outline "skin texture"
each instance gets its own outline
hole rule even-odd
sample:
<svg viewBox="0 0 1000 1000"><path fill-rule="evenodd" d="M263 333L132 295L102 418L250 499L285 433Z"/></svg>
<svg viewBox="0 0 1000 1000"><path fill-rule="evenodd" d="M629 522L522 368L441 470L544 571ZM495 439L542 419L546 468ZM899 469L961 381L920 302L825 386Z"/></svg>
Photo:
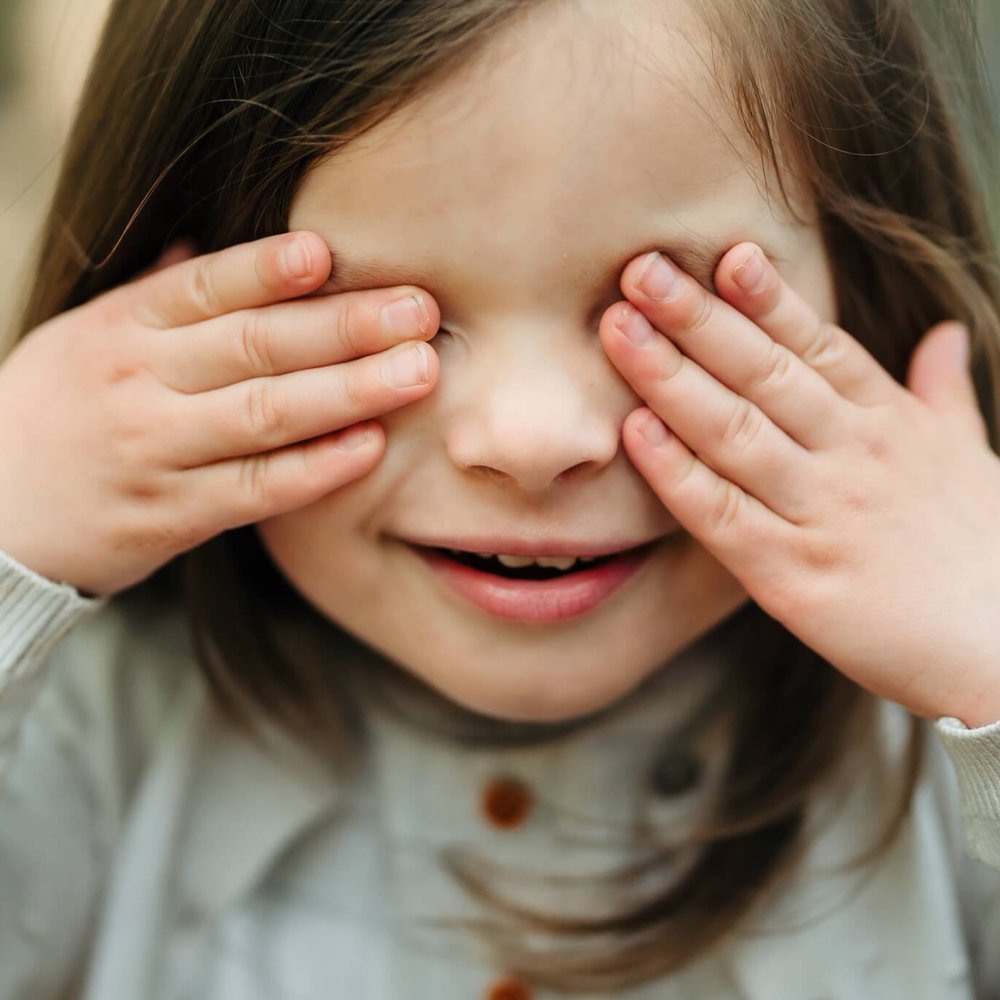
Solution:
<svg viewBox="0 0 1000 1000"><path fill-rule="evenodd" d="M896 383L835 322L831 276L817 228L793 217L749 166L757 162L706 69L699 26L682 4L549 4L531 9L469 66L313 170L297 194L289 224L319 233L335 251L329 291L411 282L435 297L443 332L433 340L441 380L430 395L385 417L386 455L369 476L306 507L260 523L261 540L292 584L321 612L461 705L504 719L558 720L593 712L617 700L751 597L858 682L923 714L954 714L973 725L1000 716L982 697L997 685L982 652L1000 631L1000 608L984 601L998 568L980 555L980 538L997 536L991 512L1000 480L949 325L931 332L913 361L910 392ZM652 561L626 586L591 614L552 626L496 620L444 588L404 540L486 534L629 544L665 536ZM662 249L687 271L663 303L636 288L648 251ZM642 348L623 335L624 294L658 331ZM657 449L642 434L650 415L647 402L679 435ZM968 492L950 492L938 470L950 460ZM734 272L752 276L751 259L766 265L747 293L736 286ZM983 609L975 635L966 630L970 602ZM362 276L348 266L359 259L379 264ZM967 556L951 577L939 569Z"/></svg>
<svg viewBox="0 0 1000 1000"><path fill-rule="evenodd" d="M368 477L305 508L259 524L262 541L286 576L320 611L457 702L497 717L556 720L580 715L610 704L743 604L747 595L728 571L682 530L629 460L620 438L625 419L642 401L610 363L598 338L601 315L619 297L621 272L632 255L658 247L679 249L692 238L713 243L716 256L751 234L789 262L789 277L828 314L833 306L818 233L777 216L732 144L740 139L733 126L712 124L719 105L711 80L677 28L616 14L609 5L589 4L583 19L562 4L542 5L493 43L482 59L313 170L295 199L289 225L318 232L346 258L384 261L367 286L420 278L441 309L443 333L431 342L441 362L440 384L426 399L382 420L387 439L386 457ZM558 625L529 625L495 619L445 590L401 538L485 533L630 543L670 535L645 572L593 613ZM691 262L709 282L713 264Z"/></svg>

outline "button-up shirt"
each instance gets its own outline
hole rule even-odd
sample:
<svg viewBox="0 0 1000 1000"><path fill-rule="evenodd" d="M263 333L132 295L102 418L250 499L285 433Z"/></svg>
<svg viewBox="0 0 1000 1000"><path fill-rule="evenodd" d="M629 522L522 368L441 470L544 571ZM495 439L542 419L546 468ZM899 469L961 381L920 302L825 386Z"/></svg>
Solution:
<svg viewBox="0 0 1000 1000"><path fill-rule="evenodd" d="M634 826L669 834L696 820L722 775L725 717L706 712L724 665L703 645L676 659L633 698L585 725L544 743L507 747L467 746L394 710L391 700L372 699L365 712L365 754L349 783L286 734L263 722L255 738L228 725L204 687L179 613L115 601L90 601L0 555L0 1000L123 1000L359 1000L516 998L552 1000L562 994L518 982L455 919L491 916L441 862L470 865L515 899L545 910L594 914L620 903L594 880L632 858ZM838 870L877 832L906 721L901 708L884 703L869 765L831 786L808 813L809 849L790 882L736 934L681 973L613 994L631 1000L871 1000L942 1000L1000 995L1000 724L970 731L956 720L937 720L931 754L904 831L878 863L853 872Z"/></svg>

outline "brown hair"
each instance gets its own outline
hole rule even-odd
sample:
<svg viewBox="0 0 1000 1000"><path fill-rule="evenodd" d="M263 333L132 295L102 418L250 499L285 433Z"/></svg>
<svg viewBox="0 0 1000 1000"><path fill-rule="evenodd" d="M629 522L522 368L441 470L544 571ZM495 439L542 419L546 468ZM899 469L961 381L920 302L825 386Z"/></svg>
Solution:
<svg viewBox="0 0 1000 1000"><path fill-rule="evenodd" d="M278 5L257 0L116 0L87 86L44 237L23 331L136 275L176 236L190 236L205 251L284 231L296 185L318 157L349 142L476 54L506 21L541 0L287 0ZM966 156L971 128L981 147L992 134L982 105L962 94L960 67L977 65L971 14L966 5L893 0L729 0L701 7L724 55L717 68L763 158L793 164L815 198L835 277L841 321L898 380L923 332L940 319L959 318L971 328L976 384L994 450L1000 426L1000 326L994 253L981 194ZM501 962L539 984L573 990L621 988L677 970L720 942L795 867L807 808L853 744L872 729L874 701L752 604L726 624L741 655L731 675L734 746L712 813L693 835L698 859L677 883L607 919L522 912L457 857L450 860L457 876L510 920L486 930ZM352 655L352 641L306 605L269 562L250 527L221 535L177 560L126 597L184 601L200 666L219 706L250 730L256 716L269 717L321 752L340 756L347 745L346 692L335 683L331 657ZM905 819L919 769L922 735L916 719L902 760L900 790L868 859L891 843ZM500 743L552 737L567 727L500 724L455 710L456 738ZM537 953L512 931L551 931L566 947ZM321 654L280 638L319 629Z"/></svg>

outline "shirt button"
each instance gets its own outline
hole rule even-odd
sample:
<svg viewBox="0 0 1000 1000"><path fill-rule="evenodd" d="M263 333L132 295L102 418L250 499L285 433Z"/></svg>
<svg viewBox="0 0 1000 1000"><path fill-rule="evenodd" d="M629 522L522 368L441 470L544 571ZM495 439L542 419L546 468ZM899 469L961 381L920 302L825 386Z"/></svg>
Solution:
<svg viewBox="0 0 1000 1000"><path fill-rule="evenodd" d="M487 993L487 1000L532 1000L532 991L528 986L516 979L508 978L496 982Z"/></svg>
<svg viewBox="0 0 1000 1000"><path fill-rule="evenodd" d="M663 797L670 797L682 795L694 788L700 780L702 767L699 759L690 752L671 750L660 755L654 765L651 776L651 783L654 790Z"/></svg>
<svg viewBox="0 0 1000 1000"><path fill-rule="evenodd" d="M523 823L533 808L533 797L531 791L522 783L516 779L504 776L493 779L484 789L482 797L482 810L489 822L498 827L506 829L516 828Z"/></svg>

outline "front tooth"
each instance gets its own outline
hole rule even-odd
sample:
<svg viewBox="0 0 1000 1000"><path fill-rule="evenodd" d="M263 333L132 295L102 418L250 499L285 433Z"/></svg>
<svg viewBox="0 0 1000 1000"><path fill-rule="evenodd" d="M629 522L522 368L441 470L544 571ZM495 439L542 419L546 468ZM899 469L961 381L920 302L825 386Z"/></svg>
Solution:
<svg viewBox="0 0 1000 1000"><path fill-rule="evenodd" d="M502 565L508 568L520 569L535 564L535 559L528 557L509 555L497 555L496 557Z"/></svg>
<svg viewBox="0 0 1000 1000"><path fill-rule="evenodd" d="M536 560L541 567L554 568L563 571L570 569L576 562L576 557L541 557Z"/></svg>
<svg viewBox="0 0 1000 1000"><path fill-rule="evenodd" d="M477 557L484 559L489 559L494 555L491 553L476 553Z"/></svg>

